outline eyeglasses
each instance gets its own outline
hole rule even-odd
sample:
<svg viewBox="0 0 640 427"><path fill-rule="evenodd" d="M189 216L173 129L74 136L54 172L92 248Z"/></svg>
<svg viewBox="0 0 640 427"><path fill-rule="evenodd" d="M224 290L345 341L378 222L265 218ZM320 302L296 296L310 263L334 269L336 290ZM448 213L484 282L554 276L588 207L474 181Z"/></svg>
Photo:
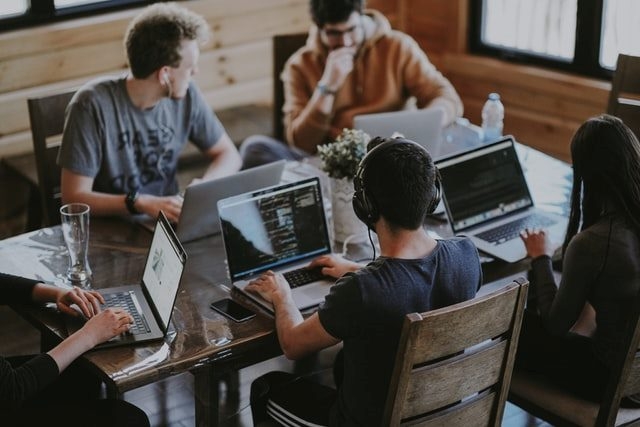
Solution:
<svg viewBox="0 0 640 427"><path fill-rule="evenodd" d="M333 39L340 39L347 35L353 35L360 25L354 25L344 30L330 29L321 29L322 33L328 38Z"/></svg>

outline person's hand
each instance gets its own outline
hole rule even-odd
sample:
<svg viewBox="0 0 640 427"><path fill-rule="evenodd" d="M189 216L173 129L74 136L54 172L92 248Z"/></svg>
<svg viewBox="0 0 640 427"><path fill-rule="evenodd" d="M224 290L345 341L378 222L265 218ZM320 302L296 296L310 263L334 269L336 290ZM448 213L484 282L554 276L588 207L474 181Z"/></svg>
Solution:
<svg viewBox="0 0 640 427"><path fill-rule="evenodd" d="M553 248L545 230L537 230L525 229L519 234L524 243L527 253L532 259L542 255L547 255L550 257L553 255L555 248Z"/></svg>
<svg viewBox="0 0 640 427"><path fill-rule="evenodd" d="M339 278L348 272L354 272L359 270L363 267L360 264L350 261L336 254L327 254L329 255L324 255L317 258L312 261L309 266L311 268L322 267L321 274L335 278Z"/></svg>
<svg viewBox="0 0 640 427"><path fill-rule="evenodd" d="M250 282L245 288L245 290L259 294L265 300L274 304L280 301L283 301L291 297L291 291L290 286L282 274L269 270L256 279Z"/></svg>
<svg viewBox="0 0 640 427"><path fill-rule="evenodd" d="M159 211L162 210L165 214L168 220L173 223L177 223L181 212L183 202L183 198L178 195L170 196L156 196L145 194L138 196L136 205L137 210L148 215L152 218L157 218Z"/></svg>
<svg viewBox="0 0 640 427"><path fill-rule="evenodd" d="M86 291L74 286L73 290L64 291L62 289L55 301L58 309L62 312L74 316L80 316L79 312L71 307L71 305L75 304L86 318L90 318L101 312L100 304L104 304L104 299L102 295L95 291Z"/></svg>
<svg viewBox="0 0 640 427"><path fill-rule="evenodd" d="M323 74L320 80L327 88L333 91L336 91L340 89L344 83L347 77L352 71L354 67L354 58L356 54L356 47L342 47L329 52Z"/></svg>
<svg viewBox="0 0 640 427"><path fill-rule="evenodd" d="M78 333L85 335L91 340L92 347L108 340L129 330L130 325L133 323L133 318L124 310L120 308L109 308L95 315L87 321Z"/></svg>

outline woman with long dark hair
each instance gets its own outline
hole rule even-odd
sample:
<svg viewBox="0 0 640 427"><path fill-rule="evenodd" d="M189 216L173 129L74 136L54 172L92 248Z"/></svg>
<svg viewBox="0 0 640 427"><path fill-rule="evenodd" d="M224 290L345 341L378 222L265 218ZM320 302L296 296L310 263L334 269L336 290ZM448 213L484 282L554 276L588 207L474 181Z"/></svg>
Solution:
<svg viewBox="0 0 640 427"><path fill-rule="evenodd" d="M551 259L554 250L543 230L524 230L521 235L532 261L529 306L525 315L517 358L517 368L543 373L561 386L586 398L598 400L601 396L613 356L622 343L624 327L631 311L630 305L640 288L640 143L631 130L618 118L606 114L587 120L576 132L570 145L573 164L573 183L569 223L563 248L562 279L557 288L553 275Z"/></svg>

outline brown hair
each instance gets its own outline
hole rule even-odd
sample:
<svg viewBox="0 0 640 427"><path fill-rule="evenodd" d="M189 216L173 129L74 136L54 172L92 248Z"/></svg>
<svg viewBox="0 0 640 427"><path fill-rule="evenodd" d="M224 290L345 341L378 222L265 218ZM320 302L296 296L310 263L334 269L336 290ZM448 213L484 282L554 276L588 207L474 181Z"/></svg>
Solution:
<svg viewBox="0 0 640 427"><path fill-rule="evenodd" d="M132 20L127 29L124 42L129 65L134 78L146 78L158 69L164 66L178 67L182 58L180 52L182 42L186 40L196 40L201 43L207 42L209 35L209 26L203 17L189 10L174 3L157 3L146 8Z"/></svg>

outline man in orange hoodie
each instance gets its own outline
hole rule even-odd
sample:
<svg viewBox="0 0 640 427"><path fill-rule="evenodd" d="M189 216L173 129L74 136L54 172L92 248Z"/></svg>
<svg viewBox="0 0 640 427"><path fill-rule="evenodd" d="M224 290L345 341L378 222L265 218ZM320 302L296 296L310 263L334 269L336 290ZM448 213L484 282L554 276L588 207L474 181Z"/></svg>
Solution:
<svg viewBox="0 0 640 427"><path fill-rule="evenodd" d="M306 45L293 54L286 64L282 74L285 102L283 109L287 146L272 138L259 135L249 137L242 145L243 168L247 168L284 158L295 160L314 154L318 145L333 141L344 128L352 128L354 115L401 110L414 97L417 108L436 107L444 111L443 126L450 124L463 113L462 103L452 84L436 69L416 42L406 34L392 29L387 19L375 10L363 10L364 0L311 0L310 9L314 25L310 30Z"/></svg>

